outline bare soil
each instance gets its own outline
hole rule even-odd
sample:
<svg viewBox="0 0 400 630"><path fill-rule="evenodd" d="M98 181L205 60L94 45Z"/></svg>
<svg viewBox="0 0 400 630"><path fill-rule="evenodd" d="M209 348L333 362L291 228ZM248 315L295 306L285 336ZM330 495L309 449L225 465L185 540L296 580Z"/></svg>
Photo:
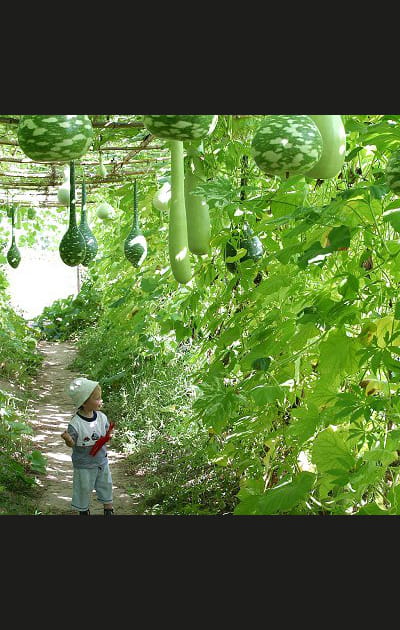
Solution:
<svg viewBox="0 0 400 630"><path fill-rule="evenodd" d="M30 422L34 430L33 440L37 449L46 457L47 463L46 473L38 476L40 488L37 510L41 515L77 515L77 511L71 508L72 484L73 469L71 459L71 449L66 446L60 435L66 427L75 410L65 391L67 384L76 376L81 375L68 368L76 354L76 349L72 343L62 342L48 342L42 341L37 348L45 357L33 388L33 400L29 406ZM115 515L137 515L137 505L138 501L137 484L140 480L131 471L127 475L126 456L113 450L111 440L108 447L108 454L113 482L113 501ZM103 508L94 491L90 507L91 515L103 515Z"/></svg>

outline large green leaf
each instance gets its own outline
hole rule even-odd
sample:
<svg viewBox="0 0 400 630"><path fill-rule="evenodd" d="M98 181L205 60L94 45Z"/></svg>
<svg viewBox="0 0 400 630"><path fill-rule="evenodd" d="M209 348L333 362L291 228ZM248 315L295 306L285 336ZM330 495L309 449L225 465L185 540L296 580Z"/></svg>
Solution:
<svg viewBox="0 0 400 630"><path fill-rule="evenodd" d="M267 515L280 514L289 512L308 496L315 479L315 474L305 471L299 473L290 481L271 489L260 495L249 496L238 504L234 511L235 515Z"/></svg>
<svg viewBox="0 0 400 630"><path fill-rule="evenodd" d="M328 473L336 476L341 473L348 473L355 463L355 459L348 448L339 432L329 427L318 434L314 441L312 452L312 463L316 465L319 471L323 473Z"/></svg>

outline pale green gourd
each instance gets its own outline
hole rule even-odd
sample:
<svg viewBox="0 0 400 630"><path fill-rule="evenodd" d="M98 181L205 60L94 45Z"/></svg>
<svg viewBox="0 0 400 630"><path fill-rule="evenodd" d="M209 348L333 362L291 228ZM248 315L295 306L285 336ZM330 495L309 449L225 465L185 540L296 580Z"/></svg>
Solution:
<svg viewBox="0 0 400 630"><path fill-rule="evenodd" d="M328 179L336 176L340 171L344 163L346 150L346 132L340 115L332 115L325 114L321 115L309 115L316 125L322 137L323 146L321 157L312 169L305 173L306 176L317 179Z"/></svg>
<svg viewBox="0 0 400 630"><path fill-rule="evenodd" d="M187 226L185 204L184 181L184 167L183 144L182 140L171 140L169 144L171 155L171 194L169 220L168 241L168 248L172 274L177 281L182 284L186 284L192 277L192 273L188 243Z"/></svg>
<svg viewBox="0 0 400 630"><path fill-rule="evenodd" d="M187 226L188 242L189 249L193 254L200 255L208 254L210 249L210 240L211 228L209 212L209 207L205 199L200 195L192 193L198 185L205 181L204 168L202 161L203 147L203 142L184 143L188 154L186 159L185 178L185 202Z"/></svg>

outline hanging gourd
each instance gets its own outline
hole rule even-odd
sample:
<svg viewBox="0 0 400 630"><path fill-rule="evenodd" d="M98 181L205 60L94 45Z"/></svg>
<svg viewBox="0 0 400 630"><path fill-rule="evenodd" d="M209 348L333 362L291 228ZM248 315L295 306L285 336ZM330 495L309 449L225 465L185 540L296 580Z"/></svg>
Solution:
<svg viewBox="0 0 400 630"><path fill-rule="evenodd" d="M124 254L128 261L135 267L140 267L147 255L147 242L142 232L139 227L137 191L137 183L134 179L134 215L132 227L124 243Z"/></svg>
<svg viewBox="0 0 400 630"><path fill-rule="evenodd" d="M57 195L59 203L64 206L68 207L70 202L70 184L69 165L64 167L64 179L62 184L58 190Z"/></svg>
<svg viewBox="0 0 400 630"><path fill-rule="evenodd" d="M318 163L322 155L323 143L321 134L315 122L308 115L267 115L257 130L252 140L251 147L251 153L258 167L269 176L288 176L307 173Z"/></svg>
<svg viewBox="0 0 400 630"><path fill-rule="evenodd" d="M386 165L385 172L385 180L387 185L391 191L397 195L400 195L400 150L398 149L393 151L390 155Z"/></svg>
<svg viewBox="0 0 400 630"><path fill-rule="evenodd" d="M103 158L101 150L99 153L99 161L98 172L101 177L106 177L108 173L107 174L107 170L103 163Z"/></svg>
<svg viewBox="0 0 400 630"><path fill-rule="evenodd" d="M346 132L340 115L330 115L325 114L321 115L309 115L317 126L322 137L323 145L321 158L313 168L305 173L307 177L318 179L328 179L336 176L340 171L344 163L346 148Z"/></svg>
<svg viewBox="0 0 400 630"><path fill-rule="evenodd" d="M233 231L231 237L225 245L224 256L227 269L232 273L238 272L238 262L241 263L247 260L257 261L263 256L263 246L261 240L254 233L246 221L244 221L243 226ZM241 179L240 204L242 207L246 199L247 173L248 163L248 155L243 155L241 161ZM240 249L246 250L237 261L229 261L228 258L236 258Z"/></svg>
<svg viewBox="0 0 400 630"><path fill-rule="evenodd" d="M86 249L86 253L84 258L81 265L87 266L95 257L97 253L98 249L98 244L96 239L88 224L87 220L86 197L86 189L85 182L83 179L82 184L81 211L81 218L79 226L79 230L83 237L85 241Z"/></svg>
<svg viewBox="0 0 400 630"><path fill-rule="evenodd" d="M238 260L239 263L249 260L257 261L263 256L263 247L261 241L254 233L247 223L244 223L242 228L233 231L230 240L226 243L225 250L225 260L227 269L232 273L235 273L238 269L237 261L227 261L226 258L233 258L237 256L239 250L244 249L246 250Z"/></svg>
<svg viewBox="0 0 400 630"><path fill-rule="evenodd" d="M86 115L30 115L21 115L18 126L17 135L20 148L28 157L37 162L69 162L82 156L87 152L92 142L94 134L90 118Z"/></svg>
<svg viewBox="0 0 400 630"><path fill-rule="evenodd" d="M20 263L21 259L21 255L19 250L17 246L14 232L15 212L15 207L11 205L11 216L12 236L11 245L6 255L9 265L14 268L17 268Z"/></svg>
<svg viewBox="0 0 400 630"><path fill-rule="evenodd" d="M160 212L164 212L168 211L171 197L171 186L169 181L164 181L161 187L157 191L153 197L152 202L153 206Z"/></svg>
<svg viewBox="0 0 400 630"><path fill-rule="evenodd" d="M188 246L187 226L185 204L184 181L184 167L183 142L178 140L171 140L169 143L171 154L171 195L169 219L168 242L168 248L172 274L177 281L182 284L186 284L192 277L192 271L190 261L190 254Z"/></svg>
<svg viewBox="0 0 400 630"><path fill-rule="evenodd" d="M69 219L69 226L59 245L59 251L62 261L69 266L76 266L82 263L86 255L86 247L85 240L77 225L76 218L76 212L75 208L76 204L75 193L75 168L74 161L71 161L70 166L70 196Z"/></svg>
<svg viewBox="0 0 400 630"><path fill-rule="evenodd" d="M186 218L187 223L188 243L189 249L193 254L202 255L209 253L211 228L209 212L209 207L205 199L201 195L193 194L193 192L199 184L205 181L204 169L202 161L203 145L202 140L184 144L187 150L186 167L184 177Z"/></svg>
<svg viewBox="0 0 400 630"><path fill-rule="evenodd" d="M110 220L115 218L115 212L113 206L107 202L102 202L97 206L96 211L97 216L103 220Z"/></svg>
<svg viewBox="0 0 400 630"><path fill-rule="evenodd" d="M203 138L213 132L218 120L218 115L144 115L143 120L145 127L153 134L158 137L173 140L191 140Z"/></svg>

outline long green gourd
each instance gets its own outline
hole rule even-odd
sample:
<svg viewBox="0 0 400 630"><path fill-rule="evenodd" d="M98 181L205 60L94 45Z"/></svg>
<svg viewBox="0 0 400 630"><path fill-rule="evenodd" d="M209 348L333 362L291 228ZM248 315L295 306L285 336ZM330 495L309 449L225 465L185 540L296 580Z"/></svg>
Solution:
<svg viewBox="0 0 400 630"><path fill-rule="evenodd" d="M169 258L171 266L171 270L175 279L181 284L185 284L192 278L192 273L188 243L187 226L185 204L184 181L184 168L183 141L179 140L171 140L169 143L171 155L171 194L169 220L168 242Z"/></svg>
<svg viewBox="0 0 400 630"><path fill-rule="evenodd" d="M75 165L73 159L70 163L70 204L69 225L67 230L60 242L59 247L60 256L63 262L69 266L76 266L82 263L86 254L86 247L85 240L78 227L76 220L75 178Z"/></svg>
<svg viewBox="0 0 400 630"><path fill-rule="evenodd" d="M91 261L95 258L98 250L98 244L96 239L88 224L87 218L86 197L86 189L85 182L83 179L82 183L81 206L81 217L79 226L79 230L85 241L86 253L81 265L88 266Z"/></svg>
<svg viewBox="0 0 400 630"><path fill-rule="evenodd" d="M14 232L15 212L15 208L16 207L12 206L11 215L12 232L12 236L11 245L6 255L9 265L14 268L17 268L20 263L21 259L21 255L19 250L17 246Z"/></svg>
<svg viewBox="0 0 400 630"><path fill-rule="evenodd" d="M209 253L210 247L211 223L210 225L209 207L205 199L201 196L196 194L192 194L196 187L205 180L204 168L201 157L204 151L202 141L198 142L185 142L185 146L187 153L184 184L185 188L185 201L188 241L189 250L194 254L199 255L203 255Z"/></svg>
<svg viewBox="0 0 400 630"><path fill-rule="evenodd" d="M147 242L142 232L139 227L137 190L137 181L134 179L134 214L133 223L130 231L124 242L124 254L128 261L135 267L139 267L143 262L147 255Z"/></svg>

